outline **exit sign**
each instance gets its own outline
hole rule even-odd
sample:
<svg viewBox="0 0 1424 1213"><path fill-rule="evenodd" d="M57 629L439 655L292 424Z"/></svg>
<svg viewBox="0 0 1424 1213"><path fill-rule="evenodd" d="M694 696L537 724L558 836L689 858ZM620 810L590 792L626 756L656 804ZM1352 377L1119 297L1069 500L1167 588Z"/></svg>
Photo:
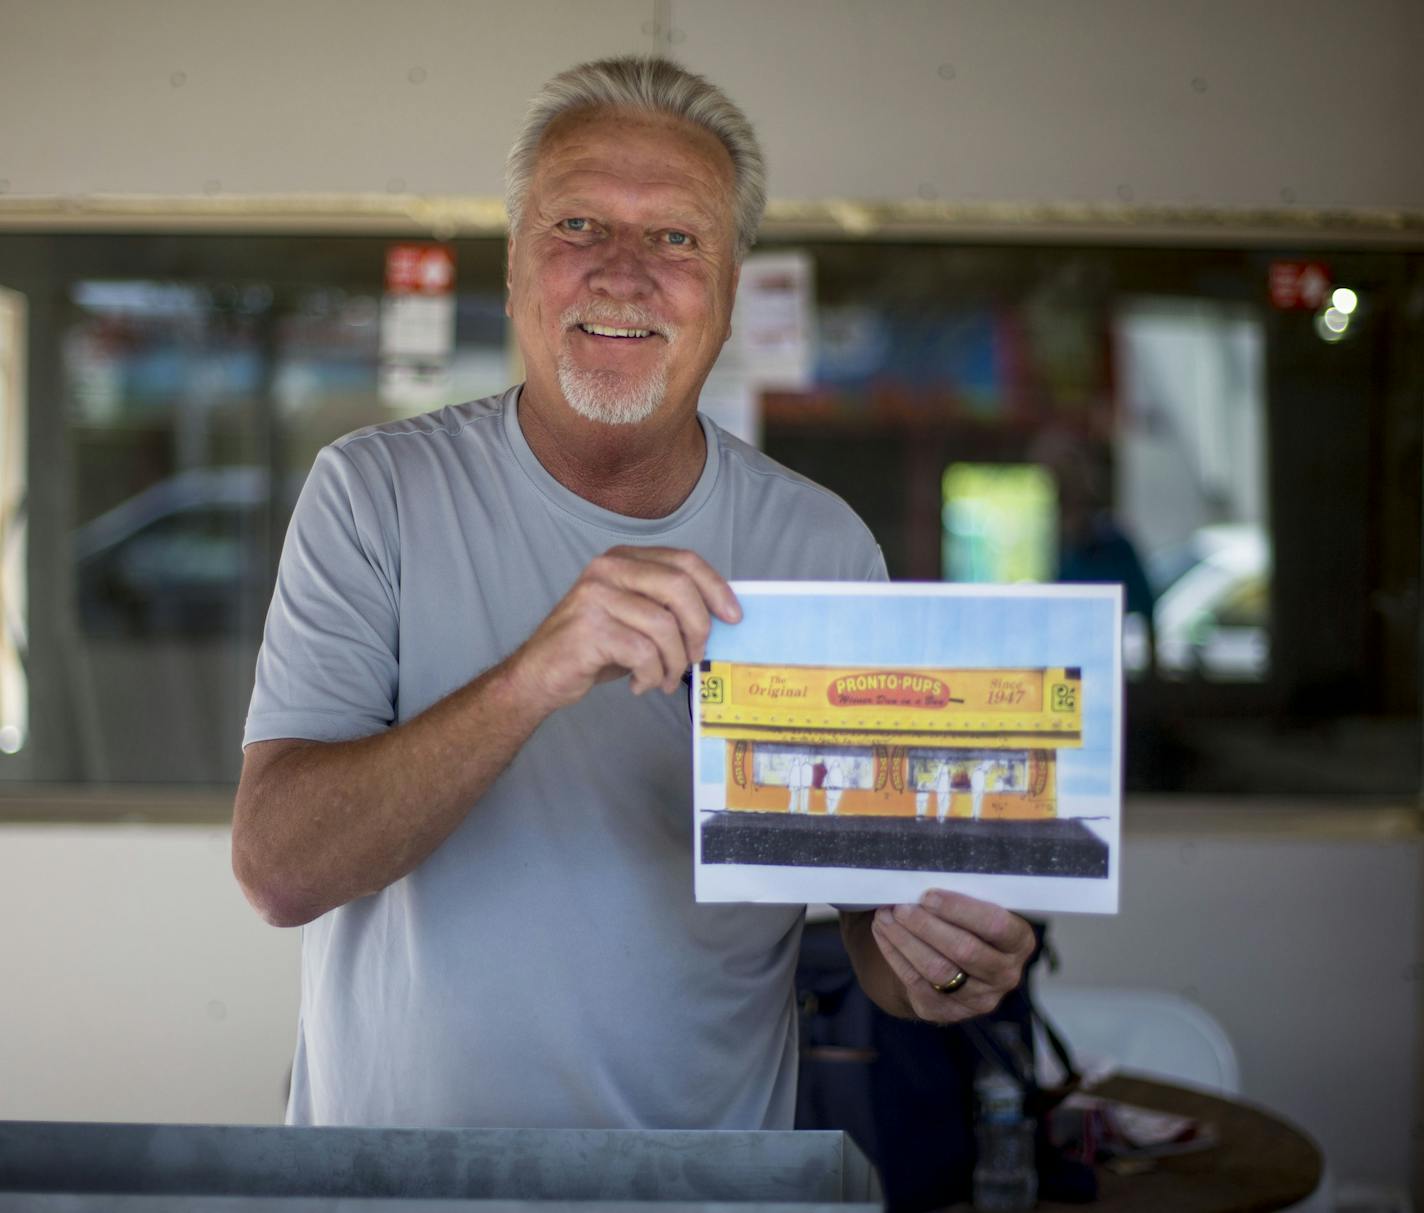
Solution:
<svg viewBox="0 0 1424 1213"><path fill-rule="evenodd" d="M1324 304L1331 291L1332 280L1329 268L1321 262L1277 260L1271 263L1269 271L1269 293L1272 306L1282 310L1317 310Z"/></svg>

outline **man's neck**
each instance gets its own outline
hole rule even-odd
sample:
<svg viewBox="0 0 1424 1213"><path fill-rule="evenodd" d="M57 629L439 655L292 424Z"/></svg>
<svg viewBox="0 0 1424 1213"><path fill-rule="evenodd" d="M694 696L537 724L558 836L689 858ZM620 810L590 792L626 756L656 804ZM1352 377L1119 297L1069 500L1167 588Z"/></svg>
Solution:
<svg viewBox="0 0 1424 1213"><path fill-rule="evenodd" d="M706 465L706 439L694 409L665 404L647 421L621 426L590 421L573 412L561 399L544 408L525 385L520 397L517 419L529 447L546 471L567 488L597 506L628 517L657 518L669 516L690 495Z"/></svg>

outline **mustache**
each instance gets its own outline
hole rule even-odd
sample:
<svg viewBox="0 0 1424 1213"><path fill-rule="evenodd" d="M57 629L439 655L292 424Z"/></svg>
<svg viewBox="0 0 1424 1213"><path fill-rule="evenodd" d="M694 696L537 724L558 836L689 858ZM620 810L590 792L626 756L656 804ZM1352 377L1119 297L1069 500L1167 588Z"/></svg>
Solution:
<svg viewBox="0 0 1424 1213"><path fill-rule="evenodd" d="M566 308L560 317L561 328L568 329L583 324L596 324L610 327L646 329L657 333L670 343L677 337L677 328L640 305L591 301Z"/></svg>

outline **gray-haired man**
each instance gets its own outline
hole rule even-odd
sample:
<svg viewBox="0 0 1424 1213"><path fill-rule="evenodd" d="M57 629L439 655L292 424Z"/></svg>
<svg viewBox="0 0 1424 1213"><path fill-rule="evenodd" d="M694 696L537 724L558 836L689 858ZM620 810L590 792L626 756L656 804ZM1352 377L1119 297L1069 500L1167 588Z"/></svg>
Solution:
<svg viewBox="0 0 1424 1213"><path fill-rule="evenodd" d="M734 624L741 612L725 578L883 579L885 566L869 533L841 501L698 418L697 395L727 335L740 263L758 227L764 200L762 159L746 119L716 88L665 61L625 59L584 65L556 77L536 99L508 162L509 306L528 379L506 395L351 434L321 452L292 519L259 664L234 819L234 869L249 898L271 923L304 924L302 1009L288 1118L293 1123L633 1127L790 1127L794 1102L795 1024L791 984L802 912L785 907L693 903L688 721L679 679L701 657L712 617ZM846 938L865 987L886 1009L945 1023L987 1010L1016 982L1033 940L1025 923L999 908L952 894L930 893L923 904L846 917Z"/></svg>

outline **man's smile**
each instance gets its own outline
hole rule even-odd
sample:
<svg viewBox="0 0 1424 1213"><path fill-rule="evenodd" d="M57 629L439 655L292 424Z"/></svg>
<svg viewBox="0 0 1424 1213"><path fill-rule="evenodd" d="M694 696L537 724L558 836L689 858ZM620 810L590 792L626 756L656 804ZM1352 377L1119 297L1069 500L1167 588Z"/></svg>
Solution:
<svg viewBox="0 0 1424 1213"><path fill-rule="evenodd" d="M623 339L639 339L648 337L653 335L652 330L641 328L621 328L589 323L577 325L584 333L594 336Z"/></svg>

